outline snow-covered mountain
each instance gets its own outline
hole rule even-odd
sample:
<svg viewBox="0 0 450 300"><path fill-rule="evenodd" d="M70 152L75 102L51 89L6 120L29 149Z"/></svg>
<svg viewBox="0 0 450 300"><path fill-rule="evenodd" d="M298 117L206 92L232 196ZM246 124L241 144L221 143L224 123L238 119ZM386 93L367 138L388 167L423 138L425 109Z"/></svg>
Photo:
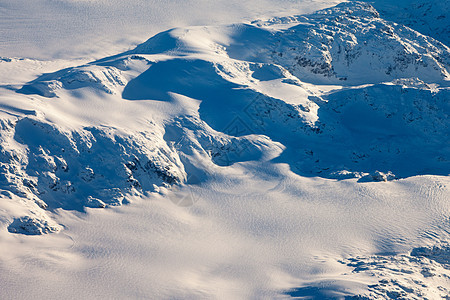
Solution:
<svg viewBox="0 0 450 300"><path fill-rule="evenodd" d="M375 0L377 1L371 2L384 18L397 23L403 24L426 35L430 36L440 41L448 46L450 43L450 30L448 13L450 9L450 3L446 1L415 0L411 1L405 0L401 1Z"/></svg>
<svg viewBox="0 0 450 300"><path fill-rule="evenodd" d="M238 161L255 160L265 157L289 164L292 170L302 175L335 178L367 177L371 174L381 179L426 174L447 175L449 147L446 138L449 133L448 113L450 49L437 41L403 26L380 19L373 7L365 3L349 2L308 15L226 26L180 28L161 33L128 52L88 64L43 75L20 88L16 93L40 96L38 104L31 104L17 116L4 116L2 135L4 188L34 201L41 207L76 209L122 204L127 193L141 193L157 191L160 187L187 182L189 177L209 171L205 163L226 166ZM108 109L93 110L91 105L122 112L112 119ZM127 110L141 111L131 120ZM193 151L202 157L202 166L197 166L199 158L193 158ZM153 117L160 111L167 111L165 116ZM336 86L321 89L324 84ZM53 117L65 120L63 125Z"/></svg>
<svg viewBox="0 0 450 300"><path fill-rule="evenodd" d="M392 7L379 1L374 5L382 7L381 14L371 5L363 2L348 2L309 14L227 25L183 27L161 32L133 49L114 56L40 75L28 82L3 85L0 97L1 114L0 147L0 186L2 197L8 201L0 213L0 220L9 232L33 235L60 231L65 224L57 224L49 212L118 206L137 198L165 195L179 188L211 182L232 172L232 166L248 167L246 172L252 173L251 163L287 167L286 176L349 182L382 182L422 175L448 176L450 168L450 102L450 53L444 27L430 35L420 23L403 22L411 19L409 12L419 13L420 9L409 8L394 18ZM370 264L374 258L358 258L358 262L345 260L341 263L357 269L362 264ZM371 289L371 295L388 295L398 287L382 288ZM431 8L434 27L446 23ZM17 59L2 58L1 65L18 63ZM300 289L290 296L309 296ZM411 294L419 297L420 289Z"/></svg>

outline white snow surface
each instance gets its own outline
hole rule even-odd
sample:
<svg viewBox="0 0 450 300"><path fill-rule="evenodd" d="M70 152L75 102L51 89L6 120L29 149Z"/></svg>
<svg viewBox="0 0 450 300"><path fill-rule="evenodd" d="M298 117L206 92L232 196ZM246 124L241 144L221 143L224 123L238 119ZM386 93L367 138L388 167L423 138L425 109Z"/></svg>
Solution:
<svg viewBox="0 0 450 300"><path fill-rule="evenodd" d="M176 27L198 25L227 24L235 22L248 21L260 18L312 12L342 2L342 0L305 0L301 1L287 0L213 0L130 0L126 1L116 0L20 0L16 1L0 0L0 56L28 57L43 59L93 57L98 58L123 51L151 36L161 31Z"/></svg>
<svg viewBox="0 0 450 300"><path fill-rule="evenodd" d="M260 299L264 298L339 299L358 295L359 299L446 299L450 294L449 114L450 50L440 35L429 36L419 27L411 29L388 16L386 2L375 2L381 13L365 2L346 2L315 12L340 1L161 2L131 1L124 4L114 1L37 1L28 5L23 1L1 3L0 94L0 299L121 299L128 298L199 299ZM135 47L130 46L162 29L160 33ZM444 29L445 17L433 23Z"/></svg>

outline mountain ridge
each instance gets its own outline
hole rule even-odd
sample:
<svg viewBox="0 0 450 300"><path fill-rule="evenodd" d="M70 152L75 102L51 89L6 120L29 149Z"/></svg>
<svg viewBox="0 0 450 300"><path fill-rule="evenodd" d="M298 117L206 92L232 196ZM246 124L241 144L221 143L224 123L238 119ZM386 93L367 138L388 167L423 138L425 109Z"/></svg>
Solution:
<svg viewBox="0 0 450 300"><path fill-rule="evenodd" d="M443 44L403 26L382 20L374 7L362 2L348 2L308 15L259 21L249 24L168 30L151 38L133 50L81 66L45 74L23 86L16 93L54 99L50 107L61 101L71 104L79 119L63 129L48 121L50 111L44 114L35 110L25 117L5 123L2 147L4 155L3 188L10 189L32 199L41 207L78 209L127 203L126 194L136 195L154 192L185 182L197 182L213 169L267 156L274 162L287 163L295 173L305 176L317 176L336 179L356 178L362 181L389 180L423 174L448 175L448 148L444 141L449 132L448 84L449 80L450 49ZM119 114L117 122L74 108L86 103L77 99L82 96L93 98L92 107L129 107L138 116L134 122ZM11 151L5 145L18 142L29 150ZM155 117L160 109L168 112L153 120L145 115L146 110ZM423 162L412 166L402 162L420 158ZM43 143L43 136L52 136L51 142ZM61 106L52 114L56 115L65 107ZM418 150L417 146L424 143L429 145Z"/></svg>

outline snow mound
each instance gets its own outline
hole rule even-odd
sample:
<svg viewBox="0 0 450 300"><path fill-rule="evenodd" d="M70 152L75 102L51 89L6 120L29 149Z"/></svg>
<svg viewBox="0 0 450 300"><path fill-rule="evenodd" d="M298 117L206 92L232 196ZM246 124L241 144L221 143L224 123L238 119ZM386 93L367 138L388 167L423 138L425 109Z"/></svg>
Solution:
<svg viewBox="0 0 450 300"><path fill-rule="evenodd" d="M39 235L57 232L61 230L61 226L57 225L53 221L44 219L39 219L34 217L24 216L25 217L16 218L8 227L8 232L29 235Z"/></svg>
<svg viewBox="0 0 450 300"><path fill-rule="evenodd" d="M117 87L123 86L126 84L126 80L118 69L114 67L86 66L72 68L50 74L46 74L38 78L34 81L22 87L18 92L26 94L37 94L46 97L56 97L57 95L56 91L63 88L68 90L81 88L84 87L90 87L111 94L115 94L117 91Z"/></svg>
<svg viewBox="0 0 450 300"><path fill-rule="evenodd" d="M164 138L177 152L187 157L191 156L196 152L197 154L207 158L217 165L222 166L229 166L237 162L253 160L268 160L278 156L285 149L282 145L272 141L268 137L259 135L236 137L213 131L206 123L196 118L188 117L176 118L172 123L166 125ZM189 176L195 175L189 172Z"/></svg>

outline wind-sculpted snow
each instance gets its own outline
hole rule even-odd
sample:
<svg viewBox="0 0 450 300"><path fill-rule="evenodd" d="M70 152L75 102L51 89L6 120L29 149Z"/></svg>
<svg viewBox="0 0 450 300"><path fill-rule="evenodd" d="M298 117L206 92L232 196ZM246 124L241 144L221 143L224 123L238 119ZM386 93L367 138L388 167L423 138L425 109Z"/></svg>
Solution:
<svg viewBox="0 0 450 300"><path fill-rule="evenodd" d="M450 165L447 138L449 134L449 93L448 89L450 50L439 42L401 25L383 20L372 6L358 2L349 2L308 15L226 26L180 28L160 33L132 50L85 65L45 74L23 86L17 93L53 98L54 105L67 98L76 105L84 105L78 98L88 97L92 103L118 110L138 104L139 117L134 120L118 115L116 121L83 110L75 115L82 122L74 129L64 129L42 117L37 107L31 115L3 121L2 164L3 188L33 200L41 207L73 209L119 205L127 201L127 195L140 195L183 183L197 183L207 180L213 165L222 167L245 161L270 160L274 163L287 163L292 171L303 176L317 176L339 180L357 178L360 182L383 181L424 174L447 175ZM170 113L162 113L157 122L150 116L163 107ZM85 119L99 118L98 124L90 125ZM324 88L310 83L341 85ZM130 122L129 129L120 128ZM12 143L21 146L13 149Z"/></svg>
<svg viewBox="0 0 450 300"><path fill-rule="evenodd" d="M449 168L448 149L445 137L450 133L448 118L450 112L448 102L449 94L447 88L440 91L425 87L420 89L414 88L415 80L408 82L402 81L402 86L394 84L383 84L334 92L319 99L310 96L303 104L293 105L257 92L248 86L237 85L226 80L223 65L197 60L175 59L155 64L124 88L123 98L137 100L151 99L166 101L170 100L170 93L175 93L202 100L199 109L200 116L214 129L231 135L240 136L251 134L262 134L285 145L287 149L277 161L289 163L294 171L307 176L321 176L335 178L347 177L351 173L353 177L366 177L361 180L371 180L375 171L391 172L400 177L431 173L445 175ZM248 81L254 80L254 64L246 69L233 70L235 77L248 76ZM287 84L283 83L287 78L279 74L273 77L281 82L280 88ZM417 161L414 165L407 163L412 160ZM238 72L247 72L240 76Z"/></svg>
<svg viewBox="0 0 450 300"><path fill-rule="evenodd" d="M179 94L192 98L202 100L199 110L201 118L216 130L232 135L239 136L257 133L262 134L269 133L273 131L293 130L295 131L303 129L307 132L316 131L315 126L308 120L312 115L306 106L314 106L313 102L304 98L305 106L289 104L280 99L273 98L253 89L247 84L238 84L233 82L226 76L234 76L248 82L258 81L252 77L253 70L257 68L266 76L271 73L264 73L264 69L253 64L214 63L202 60L173 59L154 64L146 71L136 78L130 81L124 90L122 95L124 99L133 100L146 100L150 99L164 101L170 101L172 93ZM236 128L232 126L233 122L239 122L240 126L236 132ZM260 111L261 105L266 106L269 111ZM281 74L279 80L287 79ZM280 88L288 86L281 82ZM286 122L293 125L286 127ZM258 115L262 113L271 115Z"/></svg>
<svg viewBox="0 0 450 300"><path fill-rule="evenodd" d="M126 52L93 61L86 57L70 61L42 61L17 57L0 57L0 266L1 298L79 298L274 299L290 297L319 299L447 299L449 292L449 252L450 88L450 50L445 44L445 24L436 7L416 6L429 0L387 2L375 0L375 8L364 2L348 2L303 16L301 7L323 5L330 0L298 1L299 11L292 14L293 1L278 1L291 16L269 12L272 18L227 25L182 27L164 31ZM92 3L68 0L57 4L69 7L115 7L116 1ZM220 2L192 1L205 6L205 11ZM126 27L124 19L107 18ZM0 6L6 12L16 5ZM427 31L424 24L429 21L434 24ZM68 45L67 53L79 52ZM418 17L406 24L410 14ZM110 55L115 47L101 52ZM137 33L131 32L121 43ZM147 7L149 1L137 1Z"/></svg>
<svg viewBox="0 0 450 300"><path fill-rule="evenodd" d="M207 172L207 170L201 170L202 165L194 166L195 161L188 159L196 153L210 158L212 162L220 166L229 166L237 162L263 159L268 160L277 156L285 149L282 145L272 141L265 136L251 135L240 137L235 137L220 133L213 130L204 122L197 118L187 117L182 117L176 119L165 127L165 132L164 139L184 157L184 163L191 167L197 167L188 172L189 179L199 178L197 172Z"/></svg>

